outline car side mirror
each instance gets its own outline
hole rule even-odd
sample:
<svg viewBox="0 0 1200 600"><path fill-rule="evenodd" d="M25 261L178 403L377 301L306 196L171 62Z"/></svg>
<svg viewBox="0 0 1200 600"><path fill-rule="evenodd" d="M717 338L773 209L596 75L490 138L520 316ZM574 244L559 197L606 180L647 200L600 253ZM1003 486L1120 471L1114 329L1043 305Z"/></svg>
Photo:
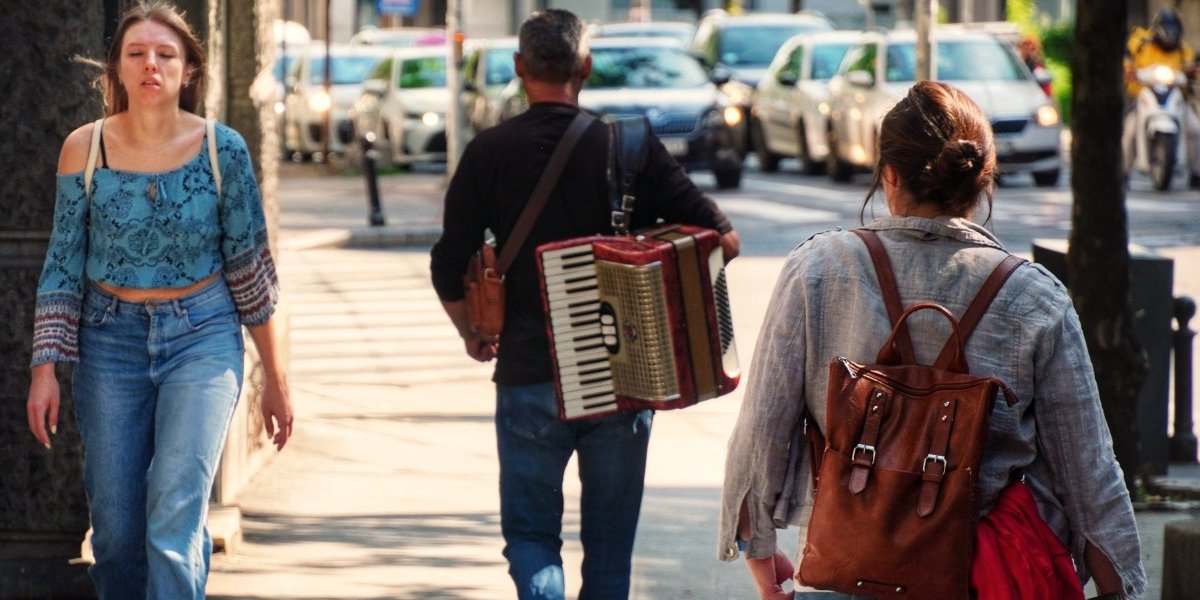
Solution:
<svg viewBox="0 0 1200 600"><path fill-rule="evenodd" d="M1033 70L1033 78L1039 85L1043 86L1052 83L1053 77L1051 72L1047 69L1040 67Z"/></svg>
<svg viewBox="0 0 1200 600"><path fill-rule="evenodd" d="M798 81L798 78L796 74L790 71L783 71L777 74L776 79L780 84L787 87L791 87L796 85Z"/></svg>
<svg viewBox="0 0 1200 600"><path fill-rule="evenodd" d="M363 88L365 93L377 96L383 96L386 92L387 85L385 81L380 79L369 79L364 81Z"/></svg>
<svg viewBox="0 0 1200 600"><path fill-rule="evenodd" d="M715 84L719 86L729 82L732 78L732 73L729 69L722 66L715 66L710 72L710 80Z"/></svg>
<svg viewBox="0 0 1200 600"><path fill-rule="evenodd" d="M846 77L847 81L853 85L860 87L873 87L875 82L874 76L870 72L863 70L855 70L847 73Z"/></svg>

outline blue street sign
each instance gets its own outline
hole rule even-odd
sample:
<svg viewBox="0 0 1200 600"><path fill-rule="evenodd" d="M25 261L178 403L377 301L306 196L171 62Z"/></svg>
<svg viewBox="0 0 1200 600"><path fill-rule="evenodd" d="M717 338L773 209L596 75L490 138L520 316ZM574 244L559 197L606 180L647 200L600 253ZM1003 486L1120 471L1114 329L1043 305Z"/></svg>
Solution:
<svg viewBox="0 0 1200 600"><path fill-rule="evenodd" d="M376 8L379 15L397 15L408 18L415 17L418 11L420 0L376 0Z"/></svg>

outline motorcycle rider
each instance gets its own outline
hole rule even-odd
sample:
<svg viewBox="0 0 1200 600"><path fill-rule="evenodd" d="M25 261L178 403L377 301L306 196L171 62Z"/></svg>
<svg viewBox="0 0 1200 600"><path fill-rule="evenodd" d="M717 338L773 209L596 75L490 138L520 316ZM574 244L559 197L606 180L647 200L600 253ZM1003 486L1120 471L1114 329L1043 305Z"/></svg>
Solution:
<svg viewBox="0 0 1200 600"><path fill-rule="evenodd" d="M1127 173L1132 164L1136 106L1137 97L1143 86L1135 77L1140 68L1156 65L1164 65L1184 73L1190 82L1194 81L1197 73L1197 65L1193 49L1183 39L1183 25L1178 15L1173 9L1163 9L1156 14L1149 29L1136 26L1129 37L1124 64L1128 99L1123 140ZM1190 172L1189 185L1193 188L1200 188L1200 119L1189 101L1183 126L1187 140L1188 158ZM1185 87L1185 97L1190 95Z"/></svg>

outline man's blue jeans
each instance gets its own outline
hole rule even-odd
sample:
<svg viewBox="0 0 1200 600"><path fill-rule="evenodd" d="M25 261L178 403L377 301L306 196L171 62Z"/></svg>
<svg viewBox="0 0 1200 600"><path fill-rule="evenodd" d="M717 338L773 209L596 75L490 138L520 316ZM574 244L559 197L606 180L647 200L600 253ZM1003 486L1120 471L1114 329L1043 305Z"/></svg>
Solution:
<svg viewBox="0 0 1200 600"><path fill-rule="evenodd" d="M80 324L80 362L74 371L73 387L77 418L85 450L84 479L93 525L92 547L97 562L88 570L101 599L160 599L181 600L204 598L212 544L204 524L215 471L238 395L243 373L243 343L238 315L224 281L220 277L212 284L176 302L126 303L90 285L85 295Z"/></svg>
<svg viewBox="0 0 1200 600"><path fill-rule="evenodd" d="M627 599L629 592L632 553L643 489L646 455L652 417L650 411L618 414L602 418L569 423L559 421L553 383L524 386L497 386L496 428L500 463L501 521L505 544L504 554L521 600L563 600L565 589L560 551L563 508L562 484L566 465L573 453L578 452L578 469L582 487L580 536L584 552L580 600Z"/></svg>

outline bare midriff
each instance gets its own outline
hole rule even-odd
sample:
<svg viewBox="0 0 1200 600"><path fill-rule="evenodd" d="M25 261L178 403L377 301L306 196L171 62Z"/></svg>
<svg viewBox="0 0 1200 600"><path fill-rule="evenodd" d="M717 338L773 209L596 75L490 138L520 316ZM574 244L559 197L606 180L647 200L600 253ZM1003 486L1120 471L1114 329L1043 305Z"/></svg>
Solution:
<svg viewBox="0 0 1200 600"><path fill-rule="evenodd" d="M222 275L219 271L193 284L177 288L156 288L146 289L128 288L113 286L96 281L91 282L104 291L126 302L139 303L174 300L186 296L203 288Z"/></svg>

